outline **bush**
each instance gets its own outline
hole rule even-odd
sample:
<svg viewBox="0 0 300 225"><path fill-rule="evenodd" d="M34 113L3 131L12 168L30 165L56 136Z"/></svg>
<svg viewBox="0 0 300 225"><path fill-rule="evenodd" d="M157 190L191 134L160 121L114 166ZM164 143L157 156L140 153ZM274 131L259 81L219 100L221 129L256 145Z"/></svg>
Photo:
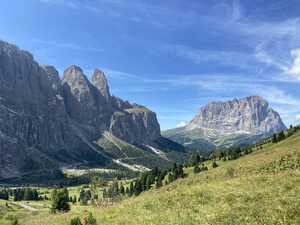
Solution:
<svg viewBox="0 0 300 225"><path fill-rule="evenodd" d="M212 166L214 168L218 167L218 163L217 165L216 161L213 161Z"/></svg>
<svg viewBox="0 0 300 225"><path fill-rule="evenodd" d="M195 165L194 168L193 172L196 174L201 172L201 168L200 170L199 165Z"/></svg>
<svg viewBox="0 0 300 225"><path fill-rule="evenodd" d="M226 169L226 176L230 177L231 178L235 177L234 176L234 169L231 167L230 167Z"/></svg>
<svg viewBox="0 0 300 225"><path fill-rule="evenodd" d="M11 225L19 225L17 217L16 219L15 217L11 223Z"/></svg>
<svg viewBox="0 0 300 225"><path fill-rule="evenodd" d="M92 213L89 213L89 215L83 219L83 225L97 225L97 221L96 220L93 216Z"/></svg>
<svg viewBox="0 0 300 225"><path fill-rule="evenodd" d="M82 225L82 224L79 217L78 217L71 219L70 225Z"/></svg>

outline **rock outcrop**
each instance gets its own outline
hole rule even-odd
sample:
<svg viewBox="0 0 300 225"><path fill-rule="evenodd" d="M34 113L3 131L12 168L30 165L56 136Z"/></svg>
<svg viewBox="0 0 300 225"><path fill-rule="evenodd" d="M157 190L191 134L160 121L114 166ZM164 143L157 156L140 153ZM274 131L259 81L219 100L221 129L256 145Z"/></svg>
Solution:
<svg viewBox="0 0 300 225"><path fill-rule="evenodd" d="M278 113L271 108L269 106L268 102L259 96L252 96L225 102L213 102L204 107L202 107L199 113L185 128L189 130L198 129L208 130L208 134L211 130L216 135L220 136L242 133L254 135L269 135L275 132L278 132L286 129L286 128Z"/></svg>
<svg viewBox="0 0 300 225"><path fill-rule="evenodd" d="M199 112L190 123L184 127L166 131L164 132L164 136L193 149L199 149L203 152L208 152L218 148L229 147L235 145L252 144L259 140L272 134L287 129L281 119L279 114L271 108L266 100L258 96L251 96L245 98L224 102L213 102L201 108Z"/></svg>
<svg viewBox="0 0 300 225"><path fill-rule="evenodd" d="M161 138L159 125L155 113L141 106L133 105L117 97L111 96L108 83L104 73L96 68L90 83L82 69L74 65L66 69L62 81L55 67L44 65L42 66L35 62L31 54L5 42L0 41L0 167L0 178L20 176L30 172L51 171L61 166L82 163L93 163L103 167L114 160L95 142L107 132L129 144L138 144L142 146L152 143Z"/></svg>

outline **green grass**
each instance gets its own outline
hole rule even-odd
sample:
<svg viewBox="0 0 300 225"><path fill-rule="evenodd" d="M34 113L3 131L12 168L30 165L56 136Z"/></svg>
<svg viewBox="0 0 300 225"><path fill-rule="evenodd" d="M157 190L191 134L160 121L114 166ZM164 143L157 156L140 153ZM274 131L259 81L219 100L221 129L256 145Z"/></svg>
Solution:
<svg viewBox="0 0 300 225"><path fill-rule="evenodd" d="M300 137L299 133L279 143L264 145L262 149L233 161L218 161L219 167L212 169L211 162L205 162L209 167L209 171L194 175L191 168L186 169L187 178L178 180L157 190L146 192L137 197L128 199L107 208L97 208L90 206L72 206L72 210L68 213L52 215L44 208L35 213L19 209L9 214L19 216L21 225L67 225L72 217L85 215L88 211L93 213L100 225L109 225L113 224L120 225L196 225L200 224L215 225L242 225L246 224L253 225L300 225ZM8 225L1 220L0 224ZM1 201L0 206L2 211Z"/></svg>

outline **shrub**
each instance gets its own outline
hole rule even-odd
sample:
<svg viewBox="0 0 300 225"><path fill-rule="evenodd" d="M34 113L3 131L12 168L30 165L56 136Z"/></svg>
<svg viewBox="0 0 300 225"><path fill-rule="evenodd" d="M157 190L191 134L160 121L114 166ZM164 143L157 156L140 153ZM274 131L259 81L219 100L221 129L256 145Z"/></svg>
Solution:
<svg viewBox="0 0 300 225"><path fill-rule="evenodd" d="M71 219L70 225L82 225L82 224L79 217L74 217L76 218Z"/></svg>
<svg viewBox="0 0 300 225"><path fill-rule="evenodd" d="M89 213L89 215L83 219L83 225L97 225L97 221L96 220L93 216L92 213Z"/></svg>
<svg viewBox="0 0 300 225"><path fill-rule="evenodd" d="M216 161L213 161L212 166L214 168L218 167L218 163L217 165Z"/></svg>
<svg viewBox="0 0 300 225"><path fill-rule="evenodd" d="M15 217L11 223L11 225L19 225L17 217L16 219Z"/></svg>
<svg viewBox="0 0 300 225"><path fill-rule="evenodd" d="M226 176L230 177L231 178L235 177L234 176L234 172L235 172L233 168L231 167L230 167L226 169Z"/></svg>
<svg viewBox="0 0 300 225"><path fill-rule="evenodd" d="M193 172L196 174L201 172L201 168L200 170L199 165L195 165L194 168Z"/></svg>

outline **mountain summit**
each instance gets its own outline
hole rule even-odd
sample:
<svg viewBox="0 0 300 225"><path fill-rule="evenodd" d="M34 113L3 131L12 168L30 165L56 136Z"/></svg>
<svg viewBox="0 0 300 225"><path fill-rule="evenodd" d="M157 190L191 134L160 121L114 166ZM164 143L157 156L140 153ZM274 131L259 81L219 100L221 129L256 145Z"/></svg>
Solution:
<svg viewBox="0 0 300 225"><path fill-rule="evenodd" d="M206 141L217 146L248 143L258 139L286 129L284 124L281 119L279 114L271 108L266 100L259 96L249 96L249 97L223 102L213 102L201 108L200 111L188 125L182 128L166 131L165 135L170 138L186 145L192 145L196 147L199 140Z"/></svg>
<svg viewBox="0 0 300 225"><path fill-rule="evenodd" d="M262 134L267 135L286 129L278 113L271 108L269 106L268 102L259 96L252 96L225 102L213 102L201 108L199 113L185 128L189 130L198 129L202 129L208 133L212 132L213 134L218 136L236 134L236 133L256 135Z"/></svg>
<svg viewBox="0 0 300 225"><path fill-rule="evenodd" d="M105 74L101 70L96 69L90 81L79 66L73 65L65 69L62 81L57 71L53 66L39 65L33 58L31 54L5 42L0 41L0 171L0 178L10 178L35 173L39 175L52 173L52 171L63 167L69 167L75 165L92 165L103 167L111 166L124 168L136 171L147 169L157 166L172 164L168 153L173 151L185 153L183 147L161 136L160 127L155 113L145 107L136 104L132 104L110 94L109 87Z"/></svg>

